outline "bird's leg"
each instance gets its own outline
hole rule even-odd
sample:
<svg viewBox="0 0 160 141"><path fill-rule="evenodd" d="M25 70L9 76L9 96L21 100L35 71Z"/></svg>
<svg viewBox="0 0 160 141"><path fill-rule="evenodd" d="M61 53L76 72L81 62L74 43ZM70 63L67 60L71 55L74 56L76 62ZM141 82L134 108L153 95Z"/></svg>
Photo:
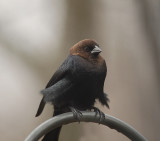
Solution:
<svg viewBox="0 0 160 141"><path fill-rule="evenodd" d="M72 112L73 113L73 117L80 122L80 118L83 116L81 111L73 107L69 106L69 108Z"/></svg>
<svg viewBox="0 0 160 141"><path fill-rule="evenodd" d="M97 108L93 106L90 108L94 110L93 111L97 114L95 116L99 115L99 125L101 122L102 121L105 119L105 115L102 111Z"/></svg>

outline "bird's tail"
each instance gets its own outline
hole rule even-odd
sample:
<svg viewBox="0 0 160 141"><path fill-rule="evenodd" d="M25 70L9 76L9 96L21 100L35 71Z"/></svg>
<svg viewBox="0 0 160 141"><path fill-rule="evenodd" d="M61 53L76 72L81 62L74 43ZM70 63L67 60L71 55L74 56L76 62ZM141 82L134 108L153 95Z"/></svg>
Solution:
<svg viewBox="0 0 160 141"><path fill-rule="evenodd" d="M42 140L43 141L58 141L59 136L61 128L63 127L61 126L53 130L46 134Z"/></svg>
<svg viewBox="0 0 160 141"><path fill-rule="evenodd" d="M57 128L53 130L52 130L46 134L42 140L43 141L58 141L60 132L62 127L63 126L61 126ZM54 113L53 117L54 116L55 116L60 114L63 113L55 110Z"/></svg>

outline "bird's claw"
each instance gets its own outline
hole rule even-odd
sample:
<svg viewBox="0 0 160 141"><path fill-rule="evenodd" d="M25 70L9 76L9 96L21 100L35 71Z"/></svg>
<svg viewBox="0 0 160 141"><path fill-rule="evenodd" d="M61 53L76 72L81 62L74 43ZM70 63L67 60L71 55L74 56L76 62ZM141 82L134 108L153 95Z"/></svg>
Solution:
<svg viewBox="0 0 160 141"><path fill-rule="evenodd" d="M73 113L73 117L77 120L78 120L79 124L80 122L80 118L84 117L83 116L81 111L73 107L69 107L69 108L72 112Z"/></svg>
<svg viewBox="0 0 160 141"><path fill-rule="evenodd" d="M96 113L95 116L99 115L99 119L98 120L99 124L105 119L105 115L102 111L95 107L92 107L93 111Z"/></svg>

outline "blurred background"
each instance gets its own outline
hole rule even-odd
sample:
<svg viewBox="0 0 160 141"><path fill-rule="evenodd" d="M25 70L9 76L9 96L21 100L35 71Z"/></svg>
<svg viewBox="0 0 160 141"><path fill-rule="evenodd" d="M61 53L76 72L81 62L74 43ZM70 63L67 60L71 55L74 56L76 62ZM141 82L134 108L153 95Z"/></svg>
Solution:
<svg viewBox="0 0 160 141"><path fill-rule="evenodd" d="M40 117L35 118L35 114L39 105L41 99L40 90L43 89L52 75L63 61L68 55L69 48L77 42L86 38L96 39L103 51L102 55L106 60L108 68L108 72L105 84L105 92L108 93L110 100L110 110L103 107L97 102L96 106L106 113L116 117L126 122L135 128L146 137L149 141L155 141L159 140L160 122L160 34L160 0L120 0L63 0L59 1L55 0L0 0L0 87L0 140L5 141L23 141L31 131L41 123L51 117L52 113L52 106L48 104ZM126 137L116 131L100 125L91 123L74 123L63 127L60 137L60 141L104 141L108 140L119 141L130 141Z"/></svg>

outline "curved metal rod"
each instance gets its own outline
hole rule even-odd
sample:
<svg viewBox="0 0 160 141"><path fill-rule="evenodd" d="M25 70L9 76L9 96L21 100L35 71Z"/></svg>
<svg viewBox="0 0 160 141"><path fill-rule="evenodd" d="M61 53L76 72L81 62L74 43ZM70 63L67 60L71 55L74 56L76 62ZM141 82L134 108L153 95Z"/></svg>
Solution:
<svg viewBox="0 0 160 141"><path fill-rule="evenodd" d="M51 118L41 124L31 132L28 136L24 141L39 141L37 140L43 136L43 135L56 128L62 125L67 124L74 122L77 122L77 120L75 120L72 113L70 112L69 112ZM132 127L126 123L112 116L105 114L105 118L102 122L101 120L101 124L105 125L112 129L114 129L123 134L133 141L147 141L144 136L143 136L137 131ZM99 115L96 115L95 112L88 112L84 111L86 112L82 112L83 116L80 120L80 121L85 122L90 122L99 123Z"/></svg>

